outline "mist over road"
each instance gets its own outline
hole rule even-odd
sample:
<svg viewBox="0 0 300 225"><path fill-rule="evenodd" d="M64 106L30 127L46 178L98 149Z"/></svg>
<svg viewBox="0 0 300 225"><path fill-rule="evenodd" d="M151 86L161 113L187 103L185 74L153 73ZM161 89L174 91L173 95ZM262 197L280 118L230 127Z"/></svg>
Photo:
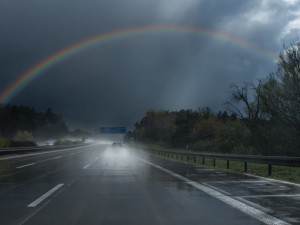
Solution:
<svg viewBox="0 0 300 225"><path fill-rule="evenodd" d="M0 218L1 224L88 224L135 224L139 225L156 224L273 224L296 224L300 222L299 212L300 186L288 184L258 178L229 174L198 166L179 163L148 155L140 151L125 147L113 147L109 144L96 144L88 146L57 152L6 159L0 161Z"/></svg>

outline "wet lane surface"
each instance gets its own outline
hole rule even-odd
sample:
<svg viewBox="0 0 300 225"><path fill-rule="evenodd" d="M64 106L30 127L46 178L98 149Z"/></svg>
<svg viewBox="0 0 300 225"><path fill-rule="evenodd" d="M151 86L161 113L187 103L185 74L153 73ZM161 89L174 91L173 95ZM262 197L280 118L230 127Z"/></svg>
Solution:
<svg viewBox="0 0 300 225"><path fill-rule="evenodd" d="M264 209L270 214L277 216L276 204L281 204L275 201L269 208L264 205L265 201L258 202L264 198L252 196L270 194L270 191L259 191L261 183L260 179L222 173L196 166L192 166L163 159L135 153L131 150L112 148L106 145L97 145L51 154L47 154L37 157L27 158L24 165L36 163L27 167L16 169L19 165L20 161L10 160L0 164L0 218L1 224L148 224L264 224L260 221L249 216L211 196L174 177L138 159L141 158L164 167L184 176L219 189L234 196L244 196L243 199L253 202ZM298 189L294 187L288 190L278 183L273 185L272 189L278 188L285 194L297 194ZM281 219L291 223L297 224L297 217L295 213L285 214L281 213ZM32 203L42 200L36 207L27 207ZM50 195L45 198L43 196L50 192ZM40 163L36 162L40 160L46 160ZM244 181L251 182L250 186ZM256 184L250 189L252 183ZM288 201L283 204L289 205ZM53 188L58 188L52 192Z"/></svg>

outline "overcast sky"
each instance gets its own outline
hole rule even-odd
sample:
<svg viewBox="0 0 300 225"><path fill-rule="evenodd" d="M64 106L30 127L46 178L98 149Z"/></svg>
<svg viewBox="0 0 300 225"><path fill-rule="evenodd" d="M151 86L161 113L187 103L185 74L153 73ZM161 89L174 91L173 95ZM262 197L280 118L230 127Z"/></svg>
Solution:
<svg viewBox="0 0 300 225"><path fill-rule="evenodd" d="M141 119L148 109L156 109L177 110L210 106L215 112L225 109L223 102L227 100L230 83L241 83L247 81L253 81L275 70L276 66L273 61L256 52L217 38L185 33L174 33L163 32L136 35L107 42L69 58L47 70L17 94L9 103L33 106L38 110L44 110L48 107L61 114L72 128L78 127L95 131L102 125L124 125L132 128L134 123ZM259 48L278 54L282 47L282 42L289 43L294 41L299 37L300 23L300 5L298 0L50 0L0 0L0 92L27 70L46 57L70 45L93 36L128 28L155 25L166 25L203 28L227 34L254 44Z"/></svg>

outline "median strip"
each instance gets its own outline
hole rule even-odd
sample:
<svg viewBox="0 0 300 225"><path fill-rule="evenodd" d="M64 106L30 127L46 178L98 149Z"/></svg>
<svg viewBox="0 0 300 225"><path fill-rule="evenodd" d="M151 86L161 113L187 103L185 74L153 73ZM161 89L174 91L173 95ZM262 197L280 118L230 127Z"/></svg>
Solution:
<svg viewBox="0 0 300 225"><path fill-rule="evenodd" d="M64 184L59 184L53 188L43 195L27 206L28 207L35 207L43 201L48 197L54 193L56 191L61 188Z"/></svg>
<svg viewBox="0 0 300 225"><path fill-rule="evenodd" d="M4 161L18 158L29 157L38 155L49 154L54 154L60 152L69 151L75 149L84 148L88 146L78 146L80 147L75 147L59 150L48 151L44 152L34 153L22 154L24 155L11 156L0 158L0 161ZM95 145L97 144L92 144ZM87 149L89 149L88 147Z"/></svg>

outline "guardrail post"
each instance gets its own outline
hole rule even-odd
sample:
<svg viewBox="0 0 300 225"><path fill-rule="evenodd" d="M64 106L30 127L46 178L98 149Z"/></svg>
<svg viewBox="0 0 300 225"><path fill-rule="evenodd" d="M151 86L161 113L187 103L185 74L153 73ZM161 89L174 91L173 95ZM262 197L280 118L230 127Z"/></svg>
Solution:
<svg viewBox="0 0 300 225"><path fill-rule="evenodd" d="M194 156L194 163L196 163L196 156Z"/></svg>
<svg viewBox="0 0 300 225"><path fill-rule="evenodd" d="M247 172L247 162L244 162L244 172Z"/></svg>
<svg viewBox="0 0 300 225"><path fill-rule="evenodd" d="M204 166L205 162L205 157L203 156L202 163Z"/></svg>
<svg viewBox="0 0 300 225"><path fill-rule="evenodd" d="M216 161L214 157L213 160L213 166L216 166Z"/></svg>
<svg viewBox="0 0 300 225"><path fill-rule="evenodd" d="M187 155L186 160L188 163L189 159L189 156Z"/></svg>
<svg viewBox="0 0 300 225"><path fill-rule="evenodd" d="M272 174L272 165L270 163L268 166L268 175L271 176Z"/></svg>
<svg viewBox="0 0 300 225"><path fill-rule="evenodd" d="M229 160L227 160L227 169L229 169Z"/></svg>
<svg viewBox="0 0 300 225"><path fill-rule="evenodd" d="M178 158L178 154L176 152L176 161Z"/></svg>
<svg viewBox="0 0 300 225"><path fill-rule="evenodd" d="M180 154L180 158L182 162L183 159L182 154Z"/></svg>

